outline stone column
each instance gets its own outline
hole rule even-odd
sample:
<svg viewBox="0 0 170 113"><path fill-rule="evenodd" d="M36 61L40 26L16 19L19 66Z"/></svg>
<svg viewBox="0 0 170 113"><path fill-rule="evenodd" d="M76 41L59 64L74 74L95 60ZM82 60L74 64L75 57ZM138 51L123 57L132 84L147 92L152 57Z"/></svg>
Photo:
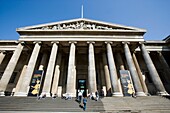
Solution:
<svg viewBox="0 0 170 113"><path fill-rule="evenodd" d="M135 65L132 58L131 53L128 46L127 42L123 42L124 46L125 55L129 69L133 80L134 86L136 91L136 95L139 96L146 96L144 92L143 91L139 78L136 70Z"/></svg>
<svg viewBox="0 0 170 113"><path fill-rule="evenodd" d="M122 55L121 57L120 53L117 53L115 56L120 70L125 70L124 65L122 59Z"/></svg>
<svg viewBox="0 0 170 113"><path fill-rule="evenodd" d="M95 42L88 42L89 44L89 48L88 63L88 82L89 84L88 89L89 93L92 93L92 95L95 95L96 90L97 92L96 78L96 74L95 61L94 52L94 48L93 43Z"/></svg>
<svg viewBox="0 0 170 113"><path fill-rule="evenodd" d="M99 79L101 79L100 82L101 80L101 84L98 85L103 87L99 87L101 88L105 87L105 76L103 68L103 61L101 61L101 58L103 56L99 57L98 61L99 61L99 71L100 75ZM100 59L100 60L99 60L99 59Z"/></svg>
<svg viewBox="0 0 170 113"><path fill-rule="evenodd" d="M148 94L148 90L142 75L142 73L137 60L135 53L132 54L132 55L135 66L136 66L137 72L139 76L140 81L144 92L146 93L144 94Z"/></svg>
<svg viewBox="0 0 170 113"><path fill-rule="evenodd" d="M122 88L121 84L122 86L120 78L121 77L120 74L120 70L125 70L124 64L122 58L121 54L119 53L121 52L117 52L115 55L115 61L117 61L116 64L117 62L118 69L117 69L119 73L118 74L118 83L120 87L119 88L123 96L123 92Z"/></svg>
<svg viewBox="0 0 170 113"><path fill-rule="evenodd" d="M106 84L107 96L111 96L112 95L111 92L112 92L111 89L111 84L110 77L109 70L107 62L106 55L107 54L103 53L103 57L104 69L105 76Z"/></svg>
<svg viewBox="0 0 170 113"><path fill-rule="evenodd" d="M26 74L27 66L28 65L24 65L21 73L18 81L16 86L14 96L17 96L17 93L19 93L19 91L22 86L23 79L25 74Z"/></svg>
<svg viewBox="0 0 170 113"><path fill-rule="evenodd" d="M1 64L5 56L5 51L0 51L0 64Z"/></svg>
<svg viewBox="0 0 170 113"><path fill-rule="evenodd" d="M66 57L62 58L61 67L61 73L62 71L61 75L61 79L59 80L61 80L62 88L62 94L66 93L66 81L67 83L66 78L66 73L68 73L64 70L68 69L66 67L66 58L64 58Z"/></svg>
<svg viewBox="0 0 170 113"><path fill-rule="evenodd" d="M6 68L0 81L0 96L4 96L4 91L5 91L9 81L15 68L19 58L23 49L23 45L22 44L24 43L20 42L16 48L13 55L12 56Z"/></svg>
<svg viewBox="0 0 170 113"><path fill-rule="evenodd" d="M51 90L52 94L53 95L58 93L58 86L60 74L60 70L61 60L62 55L60 54L58 54L58 57L57 62L55 68L54 77L53 78L52 91Z"/></svg>
<svg viewBox="0 0 170 113"><path fill-rule="evenodd" d="M170 68L165 59L161 52L158 52L158 57L165 71L166 75L165 75L167 79L170 79Z"/></svg>
<svg viewBox="0 0 170 113"><path fill-rule="evenodd" d="M102 85L101 72L99 59L100 57L99 58L95 58L96 62L98 62L96 65L96 73L98 73L98 76L96 76L97 90L100 92L101 89L103 84Z"/></svg>
<svg viewBox="0 0 170 113"><path fill-rule="evenodd" d="M112 95L113 96L123 96L119 89L118 81L117 72L116 68L113 54L111 44L111 42L107 42L106 45L107 43L106 47L107 45L107 55L109 67L110 77L111 82L112 86L112 92L113 90Z"/></svg>
<svg viewBox="0 0 170 113"><path fill-rule="evenodd" d="M54 71L54 67L56 60L57 53L58 47L56 43L57 42L52 42L53 44L50 57L48 64L48 65L47 69L44 83L42 91L42 95L45 94L46 94L47 98L48 97L52 96L49 94L52 92L50 92L52 81Z"/></svg>
<svg viewBox="0 0 170 113"><path fill-rule="evenodd" d="M35 66L37 59L40 49L41 46L40 45L41 42L34 42L35 44L32 54L28 63L27 69L22 81L21 86L23 86L18 89L18 92L15 93L15 96L27 96L28 94L30 82L32 77Z"/></svg>
<svg viewBox="0 0 170 113"><path fill-rule="evenodd" d="M76 48L75 43L77 42L70 42L71 44L70 49L69 60L68 67L67 80L66 93L73 97L77 96L76 95L76 86L75 83L76 85L75 81L76 77L75 72L75 54Z"/></svg>
<svg viewBox="0 0 170 113"><path fill-rule="evenodd" d="M48 57L47 52L43 52L43 55L41 60L40 65L38 70L44 70L44 66L46 65L47 59Z"/></svg>
<svg viewBox="0 0 170 113"><path fill-rule="evenodd" d="M162 81L161 81L157 71L148 53L146 49L144 44L142 42L140 46L142 53L143 57L147 67L152 80L155 86L158 91L157 94L160 95L167 95L167 93L162 83Z"/></svg>

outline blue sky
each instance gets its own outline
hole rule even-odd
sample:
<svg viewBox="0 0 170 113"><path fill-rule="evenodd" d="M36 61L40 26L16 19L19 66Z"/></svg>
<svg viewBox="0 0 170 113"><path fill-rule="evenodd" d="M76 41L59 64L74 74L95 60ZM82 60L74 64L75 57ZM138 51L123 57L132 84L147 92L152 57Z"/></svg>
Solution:
<svg viewBox="0 0 170 113"><path fill-rule="evenodd" d="M0 0L0 40L18 40L19 36L16 31L16 28L34 25L59 21L73 19L81 17L81 6L83 3L84 9L84 18L85 18L118 24L135 27L142 28L147 30L147 32L144 36L145 40L161 40L167 37L170 33L170 0Z"/></svg>

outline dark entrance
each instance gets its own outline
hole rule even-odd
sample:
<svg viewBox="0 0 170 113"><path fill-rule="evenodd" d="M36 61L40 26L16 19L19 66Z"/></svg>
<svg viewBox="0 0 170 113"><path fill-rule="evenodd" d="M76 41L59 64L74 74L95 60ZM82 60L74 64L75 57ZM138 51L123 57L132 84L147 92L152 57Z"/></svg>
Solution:
<svg viewBox="0 0 170 113"><path fill-rule="evenodd" d="M83 94L83 96L87 96L87 92L86 89L87 91L86 84L86 80L84 79L79 79L78 82L78 90L76 91L80 90ZM78 92L77 91L77 93L78 93Z"/></svg>

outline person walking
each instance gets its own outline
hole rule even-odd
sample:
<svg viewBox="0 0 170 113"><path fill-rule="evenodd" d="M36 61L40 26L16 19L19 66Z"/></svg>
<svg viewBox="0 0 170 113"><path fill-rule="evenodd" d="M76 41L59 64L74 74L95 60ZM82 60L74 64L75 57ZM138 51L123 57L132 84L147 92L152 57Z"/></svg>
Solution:
<svg viewBox="0 0 170 113"><path fill-rule="evenodd" d="M85 111L86 110L87 98L85 96L83 99L83 110Z"/></svg>
<svg viewBox="0 0 170 113"><path fill-rule="evenodd" d="M81 89L78 93L78 97L79 105L81 102L82 98L82 94Z"/></svg>
<svg viewBox="0 0 170 113"><path fill-rule="evenodd" d="M101 98L104 98L104 92L102 88L101 91Z"/></svg>
<svg viewBox="0 0 170 113"><path fill-rule="evenodd" d="M95 93L96 97L96 101L98 101L99 97L99 94L98 89Z"/></svg>
<svg viewBox="0 0 170 113"><path fill-rule="evenodd" d="M52 97L52 99L56 99L57 98L57 94L54 94Z"/></svg>

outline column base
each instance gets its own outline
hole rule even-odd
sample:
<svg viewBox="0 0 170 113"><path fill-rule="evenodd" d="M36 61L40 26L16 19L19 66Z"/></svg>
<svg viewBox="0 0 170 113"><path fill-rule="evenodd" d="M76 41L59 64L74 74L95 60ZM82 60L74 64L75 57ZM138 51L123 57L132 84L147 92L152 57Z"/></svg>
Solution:
<svg viewBox="0 0 170 113"><path fill-rule="evenodd" d="M74 89L71 91L65 93L72 97L76 97L76 89Z"/></svg>
<svg viewBox="0 0 170 113"><path fill-rule="evenodd" d="M74 93L68 93L68 95L70 95L72 97L76 97L76 94Z"/></svg>
<svg viewBox="0 0 170 113"><path fill-rule="evenodd" d="M113 95L111 96L118 97L123 97L123 94L120 92L115 92L111 94Z"/></svg>
<svg viewBox="0 0 170 113"><path fill-rule="evenodd" d="M165 91L163 92L157 92L157 95L162 96L170 95Z"/></svg>
<svg viewBox="0 0 170 113"><path fill-rule="evenodd" d="M41 96L46 95L46 97L51 97L51 95L48 91L48 94L47 92L43 92L42 91Z"/></svg>
<svg viewBox="0 0 170 113"><path fill-rule="evenodd" d="M136 96L145 96L147 95L143 92L136 92Z"/></svg>
<svg viewBox="0 0 170 113"><path fill-rule="evenodd" d="M2 90L2 92L0 92L0 96L5 96L5 94Z"/></svg>
<svg viewBox="0 0 170 113"><path fill-rule="evenodd" d="M15 91L14 96L23 97L27 97L28 95L28 93L22 92L16 92Z"/></svg>

